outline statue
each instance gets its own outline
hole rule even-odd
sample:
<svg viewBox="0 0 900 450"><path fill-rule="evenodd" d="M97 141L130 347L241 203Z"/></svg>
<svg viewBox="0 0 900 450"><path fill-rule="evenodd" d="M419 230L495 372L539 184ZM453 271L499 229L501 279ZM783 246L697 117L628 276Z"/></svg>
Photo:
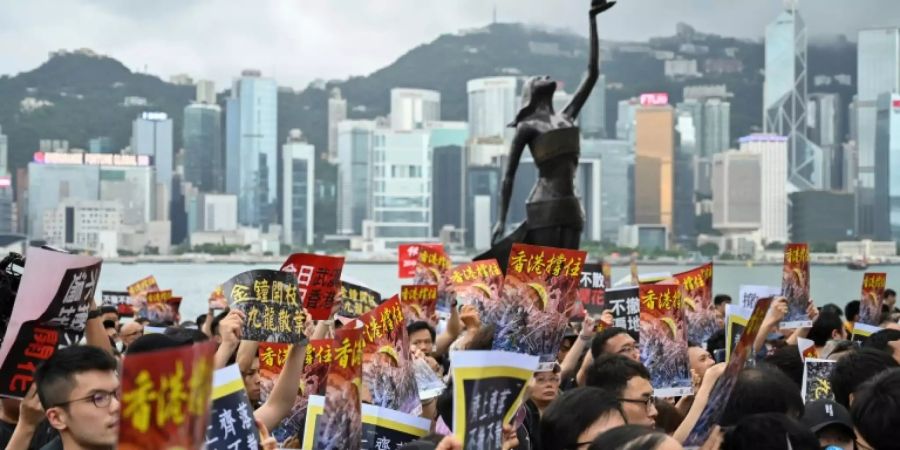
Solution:
<svg viewBox="0 0 900 450"><path fill-rule="evenodd" d="M575 122L579 113L592 91L599 75L599 49L596 16L614 5L615 1L593 0L589 14L590 26L590 51L588 73L570 102L560 113L554 112L552 100L557 84L547 76L530 78L523 87L522 106L511 126L516 128L502 185L498 221L493 228L492 248L475 260L495 258L505 272L512 245L518 243L574 249L578 249L584 222L584 211L574 189L574 179L580 153L580 134ZM526 204L526 221L508 236L503 237L516 172L522 154L526 146L530 148L538 173L538 179Z"/></svg>

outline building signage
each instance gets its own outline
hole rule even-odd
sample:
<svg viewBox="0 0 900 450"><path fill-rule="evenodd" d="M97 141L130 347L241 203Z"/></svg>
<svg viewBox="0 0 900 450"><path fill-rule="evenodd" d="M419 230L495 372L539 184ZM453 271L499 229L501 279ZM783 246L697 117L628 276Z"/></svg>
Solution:
<svg viewBox="0 0 900 450"><path fill-rule="evenodd" d="M668 93L664 92L658 92L656 93L649 93L641 94L640 98L640 102L642 106L655 106L668 105L669 102Z"/></svg>
<svg viewBox="0 0 900 450"><path fill-rule="evenodd" d="M149 156L145 155L100 154L64 153L39 152L34 153L34 162L39 164L74 165L126 166L151 166L151 160Z"/></svg>

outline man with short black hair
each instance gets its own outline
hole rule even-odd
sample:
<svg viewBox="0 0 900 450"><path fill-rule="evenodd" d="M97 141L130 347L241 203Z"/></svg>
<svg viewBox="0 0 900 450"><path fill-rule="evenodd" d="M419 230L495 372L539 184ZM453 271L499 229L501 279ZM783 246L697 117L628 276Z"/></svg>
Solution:
<svg viewBox="0 0 900 450"><path fill-rule="evenodd" d="M892 329L884 329L872 334L862 345L863 348L871 348L885 352L889 354L900 364L900 330Z"/></svg>
<svg viewBox="0 0 900 450"><path fill-rule="evenodd" d="M887 305L889 313L900 312L896 307L896 292L892 289L889 288L884 290L883 297L883 305Z"/></svg>
<svg viewBox="0 0 900 450"><path fill-rule="evenodd" d="M609 327L594 336L591 347L591 355L595 360L605 354L614 354L624 356L636 361L640 361L640 355L638 346L633 336L625 329L617 327Z"/></svg>
<svg viewBox="0 0 900 450"><path fill-rule="evenodd" d="M628 424L641 425L654 427L657 414L649 372L643 365L625 356L616 354L603 354L592 363L587 372L586 381L587 386L600 388L615 394L621 405L623 415Z"/></svg>
<svg viewBox="0 0 900 450"><path fill-rule="evenodd" d="M850 407L851 399L858 387L876 375L886 370L899 367L897 362L892 356L884 352L870 348L865 348L850 353L837 361L829 379L836 401L846 407Z"/></svg>
<svg viewBox="0 0 900 450"><path fill-rule="evenodd" d="M859 319L860 305L860 300L852 300L846 304L844 309L845 317L845 328L849 334L852 332L854 326L853 324Z"/></svg>
<svg viewBox="0 0 900 450"><path fill-rule="evenodd" d="M719 294L714 297L713 301L716 314L717 318L724 323L726 306L727 305L732 303L732 299L729 295L723 294Z"/></svg>
<svg viewBox="0 0 900 450"><path fill-rule="evenodd" d="M880 374L863 384L854 395L851 413L857 436L857 448L864 450L874 449L883 450L899 449L896 429L900 421L900 369L893 369Z"/></svg>
<svg viewBox="0 0 900 450"><path fill-rule="evenodd" d="M416 321L407 325L407 333L409 338L409 342L411 346L415 347L423 353L429 356L434 350L434 344L436 337L436 330L428 322L422 321Z"/></svg>
<svg viewBox="0 0 900 450"><path fill-rule="evenodd" d="M35 379L38 395L50 425L59 432L60 437L43 448L44 450L103 449L115 449L118 440L120 403L118 397L120 385L116 360L105 351L89 346L74 346L58 350L35 371Z"/></svg>

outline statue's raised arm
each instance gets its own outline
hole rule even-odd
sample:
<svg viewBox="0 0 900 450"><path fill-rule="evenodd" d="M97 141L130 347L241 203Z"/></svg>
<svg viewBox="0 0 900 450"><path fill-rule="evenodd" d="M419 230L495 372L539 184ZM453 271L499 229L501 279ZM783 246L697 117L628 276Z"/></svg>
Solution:
<svg viewBox="0 0 900 450"><path fill-rule="evenodd" d="M561 113L572 121L576 119L585 103L593 90L599 75L599 40L596 19L597 15L615 5L614 1L609 2L606 0L594 0L589 14L590 27L589 44L589 59L587 76L581 83L573 97Z"/></svg>

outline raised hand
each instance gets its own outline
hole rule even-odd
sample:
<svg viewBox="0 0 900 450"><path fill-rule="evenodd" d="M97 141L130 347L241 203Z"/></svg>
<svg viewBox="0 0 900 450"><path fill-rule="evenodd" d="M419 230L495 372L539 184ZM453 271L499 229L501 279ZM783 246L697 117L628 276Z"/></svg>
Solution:
<svg viewBox="0 0 900 450"><path fill-rule="evenodd" d="M591 16L595 16L609 9L615 5L616 1L600 0L592 0L590 12Z"/></svg>

